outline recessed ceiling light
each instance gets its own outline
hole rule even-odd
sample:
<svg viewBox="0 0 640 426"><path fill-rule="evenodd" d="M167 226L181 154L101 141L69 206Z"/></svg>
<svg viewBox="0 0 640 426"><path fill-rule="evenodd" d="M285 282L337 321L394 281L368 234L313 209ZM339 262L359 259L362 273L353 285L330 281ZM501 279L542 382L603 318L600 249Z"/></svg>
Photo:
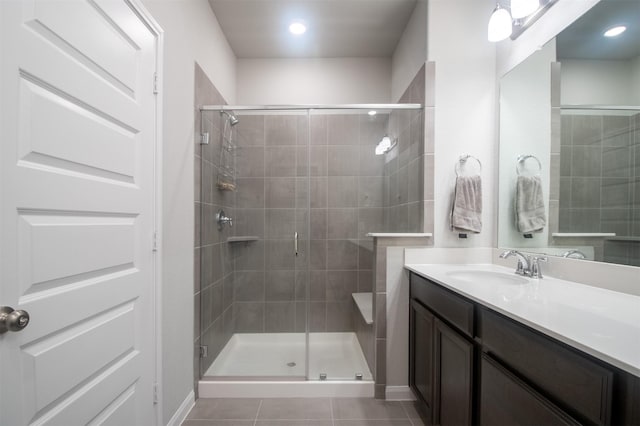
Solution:
<svg viewBox="0 0 640 426"><path fill-rule="evenodd" d="M368 112L368 115L371 116L375 116L377 113L377 111L373 110L372 110Z"/></svg>
<svg viewBox="0 0 640 426"><path fill-rule="evenodd" d="M307 29L306 25L303 22L299 21L294 21L296 22L292 22L289 26L289 32L295 35L300 35L305 33Z"/></svg>
<svg viewBox="0 0 640 426"><path fill-rule="evenodd" d="M626 26L617 26L609 29L604 32L604 36L607 37L613 37L617 36L621 34L626 30Z"/></svg>

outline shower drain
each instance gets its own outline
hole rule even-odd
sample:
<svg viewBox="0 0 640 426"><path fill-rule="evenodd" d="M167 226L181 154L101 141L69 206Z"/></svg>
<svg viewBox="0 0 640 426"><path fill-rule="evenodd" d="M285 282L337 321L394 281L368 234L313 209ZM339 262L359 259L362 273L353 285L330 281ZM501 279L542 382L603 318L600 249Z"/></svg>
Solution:
<svg viewBox="0 0 640 426"><path fill-rule="evenodd" d="M294 362L288 362L286 365L289 367L295 367L296 365L296 363Z"/></svg>

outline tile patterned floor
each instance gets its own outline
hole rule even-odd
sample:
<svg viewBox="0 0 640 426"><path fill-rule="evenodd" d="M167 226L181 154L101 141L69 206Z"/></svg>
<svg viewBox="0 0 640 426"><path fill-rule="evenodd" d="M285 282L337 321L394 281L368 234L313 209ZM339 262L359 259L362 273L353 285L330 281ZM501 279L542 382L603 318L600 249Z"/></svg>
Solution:
<svg viewBox="0 0 640 426"><path fill-rule="evenodd" d="M368 398L276 398L254 399L250 398L234 399L219 399L199 399L181 426L424 426L412 402L385 401Z"/></svg>

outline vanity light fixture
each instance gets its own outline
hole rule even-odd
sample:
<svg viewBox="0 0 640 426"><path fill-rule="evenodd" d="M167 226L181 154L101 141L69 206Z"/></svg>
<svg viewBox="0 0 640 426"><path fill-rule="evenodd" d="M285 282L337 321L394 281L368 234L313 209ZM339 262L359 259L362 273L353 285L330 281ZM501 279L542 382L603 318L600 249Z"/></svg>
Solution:
<svg viewBox="0 0 640 426"><path fill-rule="evenodd" d="M540 6L539 0L511 0L511 17L514 19L519 19L524 18L534 13Z"/></svg>
<svg viewBox="0 0 640 426"><path fill-rule="evenodd" d="M289 25L289 32L292 34L297 36L305 33L307 29L307 26L300 20L296 20Z"/></svg>
<svg viewBox="0 0 640 426"><path fill-rule="evenodd" d="M377 155L382 155L387 153L393 149L397 144L398 143L397 138L392 141L387 134L386 134L376 146L375 151L376 156Z"/></svg>
<svg viewBox="0 0 640 426"><path fill-rule="evenodd" d="M488 26L488 41L495 42L501 41L509 37L514 40L538 19L552 6L560 0L510 0L509 10L500 4L507 0L497 0L496 6L490 18Z"/></svg>
<svg viewBox="0 0 640 426"><path fill-rule="evenodd" d="M490 18L488 26L488 40L491 42L497 42L505 39L511 35L512 31L512 18L508 11L502 7L498 2Z"/></svg>
<svg viewBox="0 0 640 426"><path fill-rule="evenodd" d="M623 33L627 29L626 26L615 26L605 31L603 35L606 37L615 37Z"/></svg>

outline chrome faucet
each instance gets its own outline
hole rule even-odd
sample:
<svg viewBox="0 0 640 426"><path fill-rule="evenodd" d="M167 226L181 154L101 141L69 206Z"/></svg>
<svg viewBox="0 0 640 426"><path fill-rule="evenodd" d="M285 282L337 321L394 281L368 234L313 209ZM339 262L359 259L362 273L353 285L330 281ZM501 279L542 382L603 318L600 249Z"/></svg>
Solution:
<svg viewBox="0 0 640 426"><path fill-rule="evenodd" d="M505 259L513 256L517 257L518 261L515 273L519 275L535 278L543 278L539 262L545 262L549 259L544 256L537 256L531 257L523 255L522 253L516 250L505 250L499 257Z"/></svg>
<svg viewBox="0 0 640 426"><path fill-rule="evenodd" d="M530 259L517 250L505 250L499 257L505 259L513 256L517 256L518 261L515 273L519 275L527 276L530 270L529 261Z"/></svg>
<svg viewBox="0 0 640 426"><path fill-rule="evenodd" d="M566 258L585 259L586 259L586 255L581 251L577 249L572 249L567 251L562 254L562 257Z"/></svg>

